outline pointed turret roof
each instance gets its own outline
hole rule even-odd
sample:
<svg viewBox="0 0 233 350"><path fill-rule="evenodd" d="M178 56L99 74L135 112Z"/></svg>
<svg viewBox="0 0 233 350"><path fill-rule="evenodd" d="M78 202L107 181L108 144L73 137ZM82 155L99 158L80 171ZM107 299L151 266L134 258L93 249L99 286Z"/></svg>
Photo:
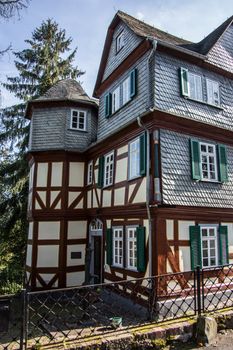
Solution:
<svg viewBox="0 0 233 350"><path fill-rule="evenodd" d="M31 106L40 104L44 106L48 103L65 102L74 102L91 105L97 108L98 106L98 100L89 97L82 87L80 83L73 79L65 79L59 81L55 84L43 95L36 99L29 102L26 109L26 118L30 118L31 110Z"/></svg>

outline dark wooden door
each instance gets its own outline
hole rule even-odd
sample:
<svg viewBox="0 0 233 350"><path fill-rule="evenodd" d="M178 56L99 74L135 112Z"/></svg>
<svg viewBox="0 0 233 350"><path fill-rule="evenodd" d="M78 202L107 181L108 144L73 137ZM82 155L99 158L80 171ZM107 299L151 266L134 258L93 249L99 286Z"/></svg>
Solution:
<svg viewBox="0 0 233 350"><path fill-rule="evenodd" d="M94 239L94 282L97 283L101 283L101 254L101 237L99 236L95 236Z"/></svg>

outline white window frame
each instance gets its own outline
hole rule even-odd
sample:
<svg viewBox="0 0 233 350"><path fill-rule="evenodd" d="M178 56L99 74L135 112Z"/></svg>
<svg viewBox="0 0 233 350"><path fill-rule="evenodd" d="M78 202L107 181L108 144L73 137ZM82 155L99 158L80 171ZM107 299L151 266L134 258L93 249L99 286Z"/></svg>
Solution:
<svg viewBox="0 0 233 350"><path fill-rule="evenodd" d="M114 151L112 151L104 156L104 187L110 186L113 184L114 172Z"/></svg>
<svg viewBox="0 0 233 350"><path fill-rule="evenodd" d="M219 265L218 260L219 256L218 251L219 247L218 236L218 226L216 225L202 225L200 226L201 234L201 246L202 260L202 264L203 268L211 267L215 267ZM211 265L210 261L211 257L215 259L215 264L213 265ZM214 236L210 236L210 230L214 230L215 231L215 235ZM215 243L215 247L210 247L211 241L214 241ZM203 250L207 251L207 255L205 258L203 255ZM208 265L205 265L203 261L205 260L203 259L208 259ZM206 230L207 230L207 236L203 236L203 231ZM211 250L215 250L215 254L211 256ZM203 247L205 241L206 243L207 241L207 248L205 247Z"/></svg>
<svg viewBox="0 0 233 350"><path fill-rule="evenodd" d="M124 232L123 227L113 227L113 266L118 267L123 267L124 248ZM121 232L121 236L120 234Z"/></svg>
<svg viewBox="0 0 233 350"><path fill-rule="evenodd" d="M125 44L124 31L122 31L116 38L116 53L117 53L123 48Z"/></svg>
<svg viewBox="0 0 233 350"><path fill-rule="evenodd" d="M129 143L129 156L128 154L129 160L129 179L133 179L139 177L140 175L140 138L138 137ZM136 147L135 148L135 149L132 148Z"/></svg>
<svg viewBox="0 0 233 350"><path fill-rule="evenodd" d="M127 269L133 270L136 271L137 269L137 226L127 226L126 229L126 265ZM133 237L130 237L130 232L131 234L133 230ZM131 261L132 259L133 263L132 265ZM132 252L131 256L130 253L130 252ZM131 244L132 242L132 246Z"/></svg>
<svg viewBox="0 0 233 350"><path fill-rule="evenodd" d="M189 95L190 99L191 99L203 102L203 91L202 76L188 71L188 77L189 91ZM191 79L193 79L193 89L191 86ZM198 86L199 84L199 88L198 90ZM192 96L192 92L194 92L193 94Z"/></svg>
<svg viewBox="0 0 233 350"><path fill-rule="evenodd" d="M130 74L122 83L122 105L124 105L131 100L130 93L130 85L131 83L130 78Z"/></svg>
<svg viewBox="0 0 233 350"><path fill-rule="evenodd" d="M220 92L219 83L216 81L206 78L206 82L207 98L207 103L214 106L220 106ZM215 90L214 86L217 87L217 100L216 98L217 103L215 103L214 94L214 90ZM209 90L211 89L212 91Z"/></svg>
<svg viewBox="0 0 233 350"><path fill-rule="evenodd" d="M218 182L218 177L217 160L216 149L216 145L203 142L200 142L199 145L200 150L200 154L201 180L203 181L214 182ZM202 156L207 158L207 170L208 176L206 179L203 175L203 171L204 172L202 167L204 162L202 160ZM211 178L210 173L211 173L210 166L211 165L210 161L210 157L213 157L214 159L214 163L211 163L214 165L215 171L215 178ZM209 145L210 146L213 147L213 153L211 153L208 151L205 152L201 150L201 145L206 146L207 150Z"/></svg>
<svg viewBox="0 0 233 350"><path fill-rule="evenodd" d="M73 130L86 131L87 121L87 112L85 110L77 109L72 109L71 111L70 128ZM80 125L80 113L84 113L84 115L83 128L80 128L79 123ZM75 127L73 126L74 118L77 118L77 127ZM77 114L77 116L74 116L73 113L76 112Z"/></svg>
<svg viewBox="0 0 233 350"><path fill-rule="evenodd" d="M87 172L87 185L91 185L93 180L93 161L89 161L88 163Z"/></svg>
<svg viewBox="0 0 233 350"><path fill-rule="evenodd" d="M112 113L114 113L118 110L120 109L120 84L112 93Z"/></svg>

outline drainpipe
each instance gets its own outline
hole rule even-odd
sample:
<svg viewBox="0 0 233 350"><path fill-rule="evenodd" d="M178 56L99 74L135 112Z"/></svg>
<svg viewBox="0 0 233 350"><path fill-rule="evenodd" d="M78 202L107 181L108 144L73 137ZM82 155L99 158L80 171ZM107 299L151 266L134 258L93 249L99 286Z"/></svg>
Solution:
<svg viewBox="0 0 233 350"><path fill-rule="evenodd" d="M152 221L150 209L150 135L149 131L146 127L142 122L141 117L137 117L137 121L139 126L145 130L146 134L147 146L146 144L147 150L147 154L146 175L146 205L147 213L149 224L149 231L148 235L149 235L148 241L149 245L149 276L152 276ZM147 76L148 98L148 109L150 109L151 105L151 87L154 91L154 85L153 83L150 87L150 63L151 59L157 48L157 42L154 38L148 37L148 40L151 40L153 45L150 53L147 60Z"/></svg>
<svg viewBox="0 0 233 350"><path fill-rule="evenodd" d="M147 213L149 224L149 236L148 240L149 246L149 276L152 276L152 220L150 210L150 135L149 131L146 127L142 122L140 117L138 117L137 120L139 127L143 128L145 130L146 136L147 146L146 144L147 149L147 153L146 172L146 205Z"/></svg>

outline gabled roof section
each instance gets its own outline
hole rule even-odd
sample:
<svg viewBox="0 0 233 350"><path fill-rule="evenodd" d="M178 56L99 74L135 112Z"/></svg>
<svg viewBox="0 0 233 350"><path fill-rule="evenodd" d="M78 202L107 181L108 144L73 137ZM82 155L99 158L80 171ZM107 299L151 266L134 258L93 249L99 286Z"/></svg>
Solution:
<svg viewBox="0 0 233 350"><path fill-rule="evenodd" d="M121 11L118 11L112 21L108 29L99 69L93 95L96 96L96 93L101 84L110 48L114 30L118 23L122 21L137 35L145 39L153 39L157 40L160 47L170 48L174 51L178 51L186 55L195 57L204 61L205 61L206 57L209 52L218 41L233 22L233 15L229 18L205 38L197 43L193 43L184 39L175 36L156 28L141 21Z"/></svg>
<svg viewBox="0 0 233 350"><path fill-rule="evenodd" d="M167 42L168 44L179 45L186 45L192 42L177 37L168 33L158 29L139 20L119 10L114 17L108 29L103 51L102 54L101 60L93 95L96 96L96 92L101 83L103 76L108 56L112 40L114 30L120 21L122 21L137 35L145 39L150 38L154 38L160 41Z"/></svg>
<svg viewBox="0 0 233 350"><path fill-rule="evenodd" d="M89 97L80 84L80 83L73 79L65 79L59 81L55 84L43 95L38 98L28 102L25 114L25 118L30 118L32 106L35 105L46 106L46 103L67 102L76 102L93 106L94 108L98 108L98 100Z"/></svg>
<svg viewBox="0 0 233 350"><path fill-rule="evenodd" d="M208 53L212 48L218 41L229 27L232 23L233 19L233 15L224 22L212 32L201 41L197 43L188 44L183 46L188 49L199 53L203 55L207 55Z"/></svg>
<svg viewBox="0 0 233 350"><path fill-rule="evenodd" d="M120 19L136 34L142 37L149 38L147 37L152 37L158 40L159 40L173 44L178 45L182 45L186 44L191 43L191 42L181 38L177 37L166 32L156 28L125 13L121 11L118 11L117 14Z"/></svg>

